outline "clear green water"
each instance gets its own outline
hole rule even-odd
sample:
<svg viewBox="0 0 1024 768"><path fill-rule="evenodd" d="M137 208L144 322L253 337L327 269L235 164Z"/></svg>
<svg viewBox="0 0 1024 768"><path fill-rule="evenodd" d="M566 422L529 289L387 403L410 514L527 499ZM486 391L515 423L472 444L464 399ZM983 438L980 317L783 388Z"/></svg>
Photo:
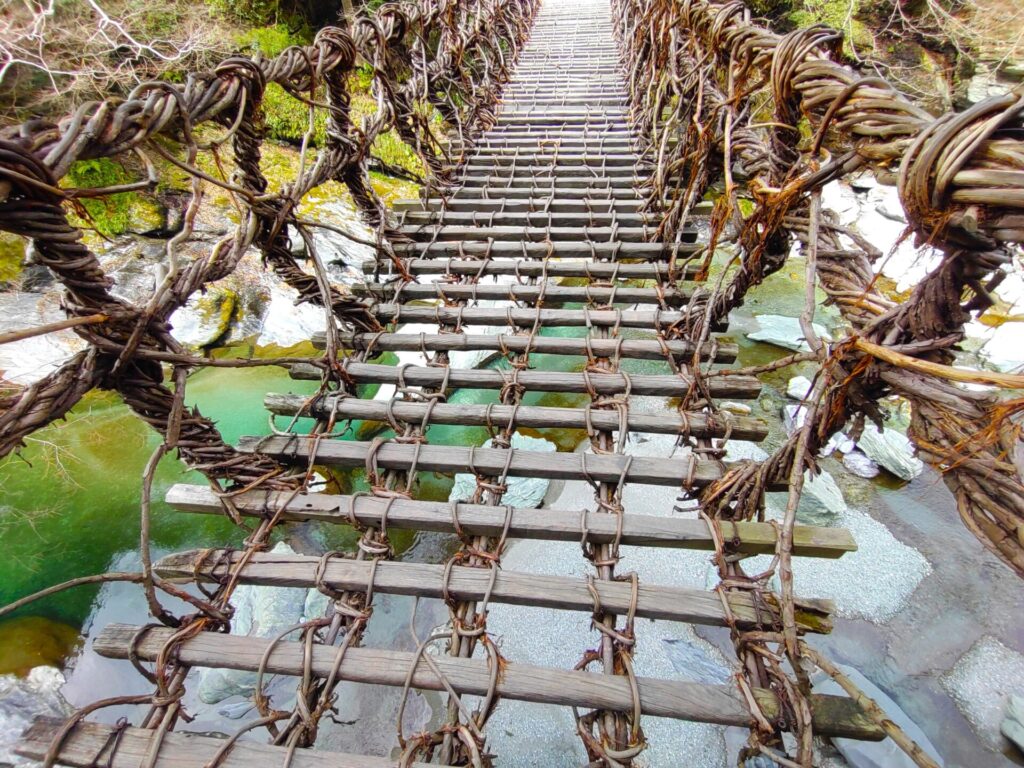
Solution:
<svg viewBox="0 0 1024 768"><path fill-rule="evenodd" d="M104 572L118 553L139 549L139 493L144 465L158 442L157 435L130 412L114 394L94 392L63 421L36 432L20 455L0 461L0 537L5 555L0 561L0 605L75 576ZM261 405L264 395L271 390L315 391L315 382L292 382L283 370L269 367L248 369L210 369L197 374L188 382L188 402L216 421L228 442L243 434L262 434L268 431L266 412ZM0 622L0 673L26 668L26 659L36 658L37 663L56 663L74 642L99 588L81 587L45 599ZM238 544L245 534L223 517L175 513L161 500L172 483L202 481L200 474L186 472L174 456L162 460L155 482L152 527L152 547L164 550L216 544Z"/></svg>

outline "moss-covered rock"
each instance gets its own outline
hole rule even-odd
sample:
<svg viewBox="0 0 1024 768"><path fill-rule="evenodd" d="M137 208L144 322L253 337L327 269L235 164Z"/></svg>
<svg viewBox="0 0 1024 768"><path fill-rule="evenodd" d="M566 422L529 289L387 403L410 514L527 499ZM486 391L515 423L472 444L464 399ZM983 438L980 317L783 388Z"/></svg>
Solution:
<svg viewBox="0 0 1024 768"><path fill-rule="evenodd" d="M77 226L96 229L99 234L109 237L131 232L142 234L158 234L166 232L168 225L168 211L160 201L151 195L135 191L113 193L102 197L82 198L78 201L82 207L70 214L70 221ZM138 180L118 162L105 158L75 162L63 180L63 186L72 188L99 189L127 184Z"/></svg>
<svg viewBox="0 0 1024 768"><path fill-rule="evenodd" d="M20 275L24 264L26 249L26 241L22 237L8 233L0 233L0 285L12 282Z"/></svg>

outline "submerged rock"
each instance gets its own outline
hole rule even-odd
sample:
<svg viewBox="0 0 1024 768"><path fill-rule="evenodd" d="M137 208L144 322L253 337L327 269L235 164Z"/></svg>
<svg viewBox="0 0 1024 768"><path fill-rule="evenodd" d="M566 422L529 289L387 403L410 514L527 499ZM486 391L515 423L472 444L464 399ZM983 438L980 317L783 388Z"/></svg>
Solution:
<svg viewBox="0 0 1024 768"><path fill-rule="evenodd" d="M0 676L0 765L21 766L33 765L31 761L16 755L14 749L24 731L36 717L49 717L63 720L73 712L74 708L65 700L60 691L65 682L65 677L59 669L48 666L34 667L25 678L14 674Z"/></svg>
<svg viewBox="0 0 1024 768"><path fill-rule="evenodd" d="M891 427L881 431L873 424L868 423L865 427L856 446L869 458L903 480L909 481L920 475L924 468L923 462L914 455L914 446L904 434Z"/></svg>
<svg viewBox="0 0 1024 768"><path fill-rule="evenodd" d="M231 599L235 612L232 622L232 634L266 638L276 637L284 630L302 621L307 598L307 589L242 585L236 589ZM199 699L207 704L216 704L233 695L250 696L255 690L257 676L255 672L221 669L205 669L200 672L198 691ZM279 542L272 550L272 554L296 554L286 542ZM296 633L283 639L290 642L300 636ZM269 681L269 675L264 678Z"/></svg>
<svg viewBox="0 0 1024 768"><path fill-rule="evenodd" d="M550 483L549 479L534 477L508 477L506 483L507 489L501 502L516 508L530 508L537 507L545 497ZM467 501L472 497L476 489L476 480L474 475L460 473L455 476L455 483L449 495L449 501ZM512 435L511 448L543 452L554 452L557 446L545 439L529 437L516 432ZM488 440L482 447L489 448L494 447L492 440Z"/></svg>
<svg viewBox="0 0 1024 768"><path fill-rule="evenodd" d="M1019 751L1024 752L1024 697L1016 695L1011 695L1007 706L1006 715L1000 726L1001 733L1014 744Z"/></svg>
<svg viewBox="0 0 1024 768"><path fill-rule="evenodd" d="M809 351L810 348L806 341L798 318L775 315L756 315L755 318L760 326L760 330L746 335L751 340L767 342L794 351ZM817 323L812 323L813 328L818 337L826 341L831 339L825 328Z"/></svg>
<svg viewBox="0 0 1024 768"><path fill-rule="evenodd" d="M871 459L859 451L852 451L843 455L843 465L850 473L858 477L869 479L876 477L880 472L879 466Z"/></svg>
<svg viewBox="0 0 1024 768"><path fill-rule="evenodd" d="M981 740L995 750L1003 747L1000 735L1007 705L1013 696L1024 697L1024 654L1009 648L993 636L984 636L973 645L941 679L943 685Z"/></svg>
<svg viewBox="0 0 1024 768"><path fill-rule="evenodd" d="M832 738L833 743L852 768L914 768L915 764L890 738L879 742L869 742L843 738ZM944 763L937 750L917 724L913 722L897 703L856 669L843 664L835 665L865 694L881 708L889 719L898 726L912 739L941 767ZM845 691L824 673L818 673L813 682L814 693L846 697Z"/></svg>
<svg viewBox="0 0 1024 768"><path fill-rule="evenodd" d="M811 380L803 376L795 376L788 381L786 395L793 399L803 401L808 395L812 388L812 384Z"/></svg>

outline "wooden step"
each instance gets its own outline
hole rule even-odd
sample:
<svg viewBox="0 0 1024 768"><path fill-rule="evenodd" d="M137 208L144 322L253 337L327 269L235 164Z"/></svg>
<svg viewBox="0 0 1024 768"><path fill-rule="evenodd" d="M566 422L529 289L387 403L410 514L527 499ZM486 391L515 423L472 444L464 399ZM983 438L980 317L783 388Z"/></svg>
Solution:
<svg viewBox="0 0 1024 768"><path fill-rule="evenodd" d="M147 764L154 748L159 747L159 755L154 764L160 768L200 768L212 764L227 743L225 738L183 731L166 732L132 727L121 728L107 724L80 722L73 727L58 752L56 763L77 768L137 768ZM391 758L349 754L317 749L296 749L291 755L288 747L274 746L250 740L240 740L216 763L221 768L264 768L287 765L291 768L395 768L396 762ZM63 725L63 720L40 718L35 721L22 737L15 749L16 754L35 761L43 761ZM436 763L413 762L413 768L438 768Z"/></svg>
<svg viewBox="0 0 1024 768"><path fill-rule="evenodd" d="M232 505L243 517L264 518L281 510L280 520L298 522L315 521L338 525L351 525L353 518L362 526L381 527L385 521L388 528L493 537L501 536L508 522L507 537L514 539L579 542L585 528L588 540L596 544L614 542L620 522L615 515L580 509L508 509L504 507L459 503L457 513L451 502L377 498L367 494L358 496L255 490L232 496ZM705 551L715 551L714 540L705 521L677 516L651 516L629 511L621 518L620 543L626 545ZM851 535L846 529L796 525L793 530L793 555L833 559L858 549ZM722 521L720 530L732 549L741 554L772 554L775 550L779 528L771 523ZM221 499L209 486L178 484L168 490L165 501L181 512L224 515Z"/></svg>
<svg viewBox="0 0 1024 768"><path fill-rule="evenodd" d="M529 185L503 186L499 189L477 186L464 187L460 186L447 187L440 191L451 200L489 200L510 201L520 199L550 198L557 201L568 200L578 200L590 205L595 210L607 209L614 202L620 201L624 204L629 203L640 209L646 203L642 195L635 187L606 187L601 189L569 188L560 185L550 184L541 186L533 184Z"/></svg>
<svg viewBox="0 0 1024 768"><path fill-rule="evenodd" d="M653 395L671 398L688 396L692 387L692 379L675 375L630 374L591 374L587 377L583 373L522 370L515 380L528 391L545 392L588 393L591 386L596 393L612 395L627 392L636 395ZM357 384L386 384L438 388L444 384L450 389L482 389L499 390L511 381L512 371L495 369L446 369L430 366L398 366L349 362L344 366L348 376ZM761 394L762 385L758 379L748 376L717 376L707 380L706 385L711 396L716 398L755 399ZM292 378L303 380L320 380L321 368L307 364L296 364L291 367Z"/></svg>
<svg viewBox="0 0 1024 768"><path fill-rule="evenodd" d="M523 285L519 283L469 284L433 283L358 283L352 287L353 294L370 295L395 303L431 299L442 299L448 301L505 301L533 303L541 302L548 306L570 303L584 303L600 305L615 304L643 304L673 307L685 306L690 300L692 292L688 287L640 288L618 285L611 287L586 285L582 286L540 285Z"/></svg>
<svg viewBox="0 0 1024 768"><path fill-rule="evenodd" d="M545 259L549 258L590 257L597 259L645 259L654 260L667 259L671 256L672 246L664 243L637 243L603 242L597 243L575 242L533 243L505 242L462 242L443 241L432 243L393 243L396 253L420 258L433 257L458 257L462 255L477 255L494 257ZM678 246L678 254L685 255L698 252L703 246L693 243L683 243Z"/></svg>
<svg viewBox="0 0 1024 768"><path fill-rule="evenodd" d="M512 179L552 176L559 179L611 180L616 181L623 179L632 180L636 177L649 175L649 168L633 163L626 165L602 165L599 161L591 165L565 165L554 161L550 158L520 156L513 162L498 163L481 161L474 156L460 167L465 176L507 180Z"/></svg>
<svg viewBox="0 0 1024 768"><path fill-rule="evenodd" d="M604 282L608 281L637 279L650 280L668 280L670 265L666 262L633 263L613 262L596 262L591 260L519 261L505 258L487 259L407 259L402 262L405 269L412 275L459 275L486 276L505 275L523 278L532 277L554 278L569 277L581 277ZM691 263L677 265L677 279L690 279L698 273L699 264ZM365 273L381 272L387 275L390 271L391 263L379 264L373 261L366 261L362 264Z"/></svg>
<svg viewBox="0 0 1024 768"><path fill-rule="evenodd" d="M439 675L414 653L361 647L349 647L339 662L336 647L312 645L310 670L317 679L337 673L337 680L402 687L411 673L412 688L443 692L447 681L458 695L486 696L495 677L485 660L432 656ZM634 703L630 680L624 677L539 667L532 664L505 662L497 678L496 689L500 698L591 709L632 712ZM643 715L749 727L751 713L735 685L714 685L639 677L634 678ZM176 660L187 666L258 671L262 659L269 675L302 676L304 669L305 644L204 632L175 644ZM856 702L846 697L814 695L810 699L814 729L820 735L875 740L884 739L884 732L870 721ZM138 659L152 662L176 633L173 629L157 627L144 631L138 626L115 624L104 628L93 640L93 649L103 657L128 659L134 643ZM753 689L753 696L769 721L779 716L779 700L767 689Z"/></svg>
<svg viewBox="0 0 1024 768"><path fill-rule="evenodd" d="M497 174L466 175L457 177L451 184L462 188L490 188L491 196L497 196L508 187L544 187L550 185L559 190L582 190L601 193L610 190L635 192L635 187L643 181L645 177L632 174L625 176L603 176L574 177L540 172L534 174L526 172L510 176Z"/></svg>
<svg viewBox="0 0 1024 768"><path fill-rule="evenodd" d="M372 580L372 592L443 599L447 596L458 601L481 601L488 597L492 603L518 605L557 610L594 612L596 591L601 607L618 616L630 611L632 584L626 581L589 580L502 570L493 578L488 568L435 564L360 561L332 557L322 571L322 585L336 591L366 591ZM294 554L257 553L249 556L237 551L201 549L171 554L158 561L153 567L161 578L217 583L229 573L237 573L239 583L263 586L316 589L320 557ZM711 626L728 626L728 615L717 592L639 583L634 613L637 617ZM832 629L830 617L835 606L828 600L797 600L797 620L800 630L827 635ZM740 628L753 629L766 619L752 596L744 594L728 595L729 606ZM227 570L244 561L241 571Z"/></svg>
<svg viewBox="0 0 1024 768"><path fill-rule="evenodd" d="M548 228L608 227L614 224L622 228L657 227L661 219L659 214L600 212L524 212L480 211L464 212L436 210L432 211L405 211L398 216L401 225L465 226L482 227L486 226Z"/></svg>
<svg viewBox="0 0 1024 768"><path fill-rule="evenodd" d="M626 482L666 486L687 490L706 486L723 476L723 465L709 460L602 454L528 451L520 449L503 449L427 444L414 445L386 442L378 448L375 459L379 468L408 471L415 466L416 470L448 474L471 472L474 467L477 474L498 477L507 469L509 476L518 476L617 483L624 477ZM295 436L242 436L238 442L238 450L248 453L257 452L285 461L308 462L311 452L316 452L315 464L339 467L365 467L371 442L340 440L323 440L318 443L312 438Z"/></svg>
<svg viewBox="0 0 1024 768"><path fill-rule="evenodd" d="M545 227L474 225L460 225L452 223L440 225L429 224L400 226L400 230L404 235L419 241L478 241L487 240L520 242L573 241L611 243L645 243L655 231L656 227L560 226Z"/></svg>
<svg viewBox="0 0 1024 768"><path fill-rule="evenodd" d="M414 200L397 202L394 206L394 210L441 211L486 214L490 212L522 212L586 214L590 212L601 213L611 212L640 214L643 210L642 200L610 199L600 201L585 199L568 199L558 200L547 197L530 198L462 199L455 197L445 201L435 197L426 201Z"/></svg>
<svg viewBox="0 0 1024 768"><path fill-rule="evenodd" d="M330 395L315 400L299 395L269 393L265 396L264 405L270 412L281 415L300 415L327 419L333 414L339 419L350 419L388 423L390 418L400 422L420 424L429 416L428 423L467 426L503 426L587 430L587 409L537 406L521 406L407 402L397 401L391 403ZM737 440L760 441L769 435L767 425L759 419L727 414L717 417L700 412L693 412L683 415L671 409L655 413L627 413L627 425L630 432L683 435L701 438L722 438L728 435ZM595 430L614 431L619 430L619 415L616 411L592 409L589 415L590 424Z"/></svg>
<svg viewBox="0 0 1024 768"><path fill-rule="evenodd" d="M580 337L562 337L538 335L531 339L525 335L501 334L413 334L391 333L356 333L347 332L338 334L338 343L345 349L371 349L377 352L390 351L482 351L551 354L579 356L612 357L665 361L666 353L687 361L695 352L695 344L688 340L659 341L646 339L600 339ZM714 348L716 363L733 363L739 348L733 343L708 344L702 345L700 358L706 360ZM315 347L322 348L326 337L321 333L313 334L312 341Z"/></svg>
<svg viewBox="0 0 1024 768"><path fill-rule="evenodd" d="M667 328L684 319L684 313L670 310L576 310L498 307L492 308L443 306L439 304L432 306L422 306L403 304L377 304L370 308L375 317L386 324L417 323L434 323L438 325L471 326L515 326L525 329L536 327L614 327L648 329ZM712 330L723 331L727 327L724 322Z"/></svg>

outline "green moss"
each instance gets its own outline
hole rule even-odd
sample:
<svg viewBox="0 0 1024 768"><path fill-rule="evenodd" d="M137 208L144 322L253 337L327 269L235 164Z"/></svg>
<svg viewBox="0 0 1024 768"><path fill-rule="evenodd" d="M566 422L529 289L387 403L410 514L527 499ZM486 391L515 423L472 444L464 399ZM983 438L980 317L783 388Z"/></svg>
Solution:
<svg viewBox="0 0 1024 768"><path fill-rule="evenodd" d="M73 213L68 217L75 226L94 227L101 235L109 237L128 232L146 232L160 228L166 225L166 211L152 196L138 192L120 192L96 198L83 198L79 201L87 215ZM126 184L136 181L120 163L106 158L75 162L63 180L64 187L96 189Z"/></svg>
<svg viewBox="0 0 1024 768"><path fill-rule="evenodd" d="M13 281L21 272L24 262L26 247L26 242L23 237L7 233L0 233L0 284Z"/></svg>
<svg viewBox="0 0 1024 768"><path fill-rule="evenodd" d="M269 83L264 94L263 105L268 138L293 144L300 144L309 127L309 108L307 104L292 96L277 84ZM314 113L314 128L312 141L315 146L323 146L325 142L327 115L323 109L316 109Z"/></svg>
<svg viewBox="0 0 1024 768"><path fill-rule="evenodd" d="M803 0L803 8L794 10L788 14L788 21L798 28L804 28L819 24L823 24L843 32L845 36L844 49L851 53L851 46L862 52L873 48L874 38L866 26L856 18L862 9L862 0Z"/></svg>
<svg viewBox="0 0 1024 768"><path fill-rule="evenodd" d="M294 31L284 24L276 24L268 26L260 27L247 30L239 34L235 40L242 49L248 49L254 53L258 52L270 57L277 56L289 47L308 44L311 38L308 28L303 27L298 31Z"/></svg>

